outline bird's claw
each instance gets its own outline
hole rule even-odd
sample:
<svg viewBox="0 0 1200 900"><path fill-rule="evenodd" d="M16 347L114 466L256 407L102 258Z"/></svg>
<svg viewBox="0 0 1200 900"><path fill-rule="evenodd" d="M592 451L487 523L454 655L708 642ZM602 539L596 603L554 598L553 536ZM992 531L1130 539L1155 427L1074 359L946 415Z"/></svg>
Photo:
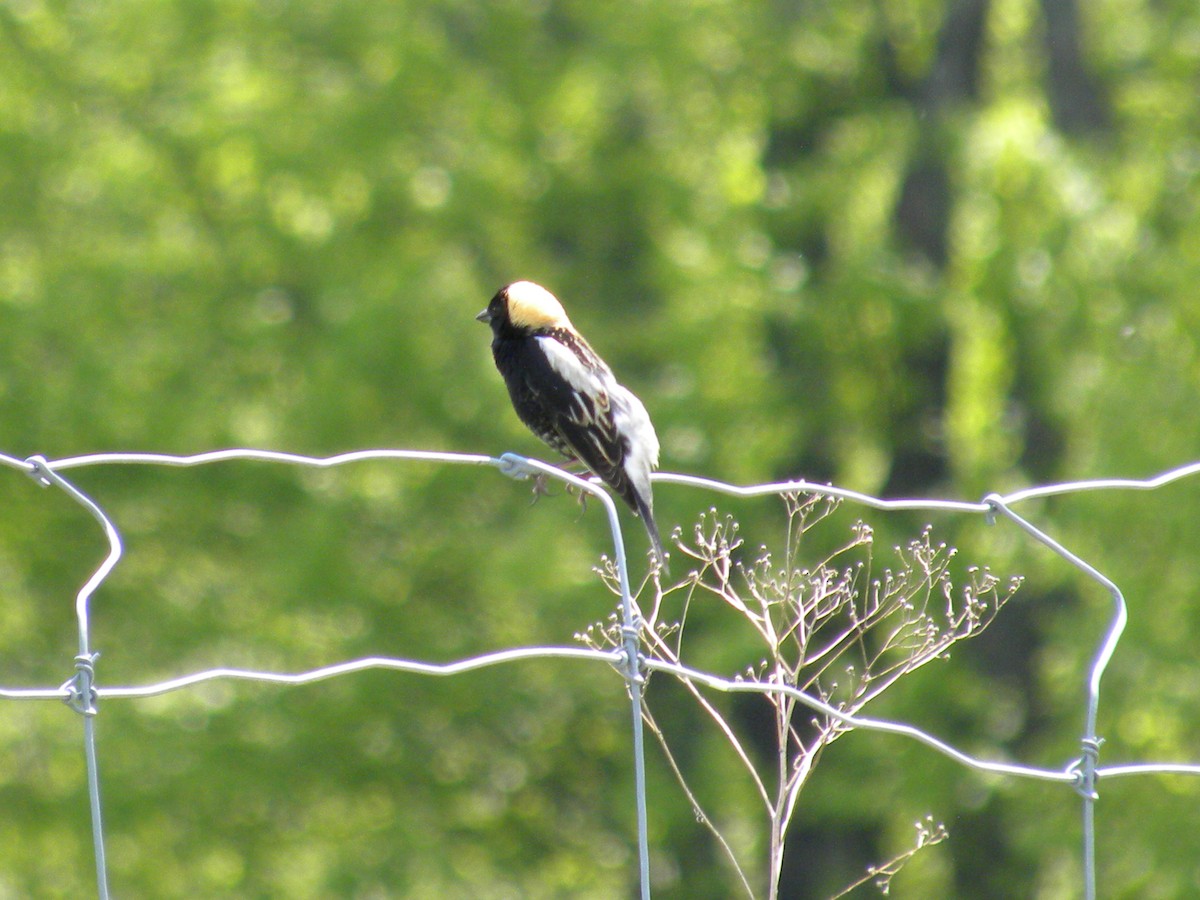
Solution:
<svg viewBox="0 0 1200 900"><path fill-rule="evenodd" d="M545 473L540 472L531 476L532 484L532 492L533 498L530 505L534 504L543 496L548 496L551 492L549 487L550 481L549 476Z"/></svg>
<svg viewBox="0 0 1200 900"><path fill-rule="evenodd" d="M565 488L568 494L576 495L577 499L582 511L586 511L586 508L589 495L587 491L578 488L568 483Z"/></svg>

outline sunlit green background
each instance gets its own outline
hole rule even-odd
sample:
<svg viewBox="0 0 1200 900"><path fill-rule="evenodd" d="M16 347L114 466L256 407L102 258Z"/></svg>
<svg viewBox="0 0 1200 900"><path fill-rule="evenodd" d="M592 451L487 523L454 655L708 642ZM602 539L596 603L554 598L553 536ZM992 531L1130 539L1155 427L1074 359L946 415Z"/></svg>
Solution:
<svg viewBox="0 0 1200 900"><path fill-rule="evenodd" d="M1183 0L798 0L794 2L335 2L13 0L0 6L0 453L57 457L109 449L187 453L238 445L321 455L368 447L543 453L512 414L475 314L502 282L542 281L653 413L667 469L745 483L799 475L881 495L963 497L1061 479L1147 475L1199 457L1200 7ZM637 882L627 704L620 679L605 666L539 661L440 681L378 672L296 689L224 683L141 702L107 702L97 720L112 890L118 897L627 898ZM371 654L441 661L514 646L562 644L613 607L591 568L609 545L601 512L558 495L530 505L529 489L490 470L379 462L319 473L250 462L188 470L121 468L74 473L122 527L128 555L94 600L100 683L137 685L222 664L295 671ZM982 778L899 738L855 733L828 750L802 800L788 853L787 898L824 897L912 843L912 822L930 814L951 833L894 881L892 897L1067 898L1081 895L1080 801L1068 787ZM1108 596L1003 523L861 512L879 533L878 563L928 521L972 563L1028 578L993 630L870 711L914 722L979 755L1060 767L1079 753L1087 665L1111 613ZM1152 493L1068 496L1021 509L1126 589L1132 622L1106 679L1100 719L1104 761L1200 761L1197 485L1184 483ZM0 705L0 897L83 897L95 890L78 716L57 703ZM74 594L104 554L102 535L83 511L12 470L0 475L0 685L54 686L72 675ZM1102 897L1172 898L1200 894L1200 779L1145 777L1101 784L1097 849ZM729 898L739 887L656 751L650 748L650 817L656 897ZM650 683L698 789L723 827L749 847L764 821L732 757L702 714ZM659 524L688 528L712 503L739 514L751 545L778 538L782 507L660 487ZM696 647L726 645L694 663L732 674L762 654L749 640L706 633L697 617ZM746 703L738 718L752 737L762 712ZM638 524L627 519L634 558L644 550ZM743 861L761 885L762 852Z"/></svg>

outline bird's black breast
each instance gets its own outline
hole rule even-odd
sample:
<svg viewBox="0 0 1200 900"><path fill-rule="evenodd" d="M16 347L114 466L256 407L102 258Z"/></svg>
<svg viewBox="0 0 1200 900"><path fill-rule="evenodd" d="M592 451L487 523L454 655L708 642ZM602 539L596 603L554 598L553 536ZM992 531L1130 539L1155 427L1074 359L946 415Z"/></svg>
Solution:
<svg viewBox="0 0 1200 900"><path fill-rule="evenodd" d="M523 423L541 439L564 456L575 457L574 453L561 435L559 418L562 410L568 409L572 401L572 392L569 385L551 367L547 358L531 336L512 339L497 336L492 343L494 361L506 384L514 409Z"/></svg>

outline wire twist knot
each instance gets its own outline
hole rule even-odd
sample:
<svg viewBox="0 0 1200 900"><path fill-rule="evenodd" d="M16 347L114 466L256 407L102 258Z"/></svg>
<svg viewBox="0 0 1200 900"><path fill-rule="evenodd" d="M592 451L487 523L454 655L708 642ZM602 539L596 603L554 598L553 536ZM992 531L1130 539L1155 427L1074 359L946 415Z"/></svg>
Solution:
<svg viewBox="0 0 1200 900"><path fill-rule="evenodd" d="M990 493L980 501L988 507L984 514L985 523L990 526L995 524L997 514L1004 507L1003 498L997 493Z"/></svg>
<svg viewBox="0 0 1200 900"><path fill-rule="evenodd" d="M1074 777L1074 788L1085 800L1096 801L1099 797L1096 787L1096 770L1099 759L1100 748L1105 739L1088 737L1081 740L1082 756L1067 769Z"/></svg>
<svg viewBox="0 0 1200 900"><path fill-rule="evenodd" d="M643 620L636 614L629 623L620 625L621 645L619 668L626 679L641 685L647 681L641 667L641 656L637 649L643 624Z"/></svg>
<svg viewBox="0 0 1200 900"><path fill-rule="evenodd" d="M70 708L84 716L92 717L98 714L97 693L94 687L95 665L100 653L78 654L75 658L76 674L60 687L68 692L64 701Z"/></svg>
<svg viewBox="0 0 1200 900"><path fill-rule="evenodd" d="M506 476L519 480L525 480L535 473L526 458L514 453L506 452L499 457L499 471Z"/></svg>
<svg viewBox="0 0 1200 900"><path fill-rule="evenodd" d="M50 487L53 483L52 474L46 458L40 455L36 455L26 458L25 463L30 467L25 473L42 487Z"/></svg>

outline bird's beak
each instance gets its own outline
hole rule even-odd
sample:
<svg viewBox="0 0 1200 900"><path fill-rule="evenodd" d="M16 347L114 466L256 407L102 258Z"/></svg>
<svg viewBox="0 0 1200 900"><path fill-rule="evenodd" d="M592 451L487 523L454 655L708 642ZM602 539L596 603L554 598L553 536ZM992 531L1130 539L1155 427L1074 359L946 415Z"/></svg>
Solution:
<svg viewBox="0 0 1200 900"><path fill-rule="evenodd" d="M488 309L485 309L475 316L475 319L486 324L490 323L492 317Z"/></svg>

